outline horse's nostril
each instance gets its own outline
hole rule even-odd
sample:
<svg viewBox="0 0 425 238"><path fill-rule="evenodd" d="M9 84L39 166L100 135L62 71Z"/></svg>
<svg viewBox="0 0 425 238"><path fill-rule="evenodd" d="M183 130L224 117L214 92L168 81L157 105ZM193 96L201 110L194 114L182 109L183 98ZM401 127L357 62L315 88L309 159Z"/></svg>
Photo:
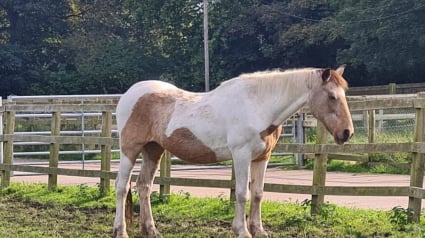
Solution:
<svg viewBox="0 0 425 238"><path fill-rule="evenodd" d="M349 139L350 137L350 130L346 129L343 131L344 140L345 139Z"/></svg>

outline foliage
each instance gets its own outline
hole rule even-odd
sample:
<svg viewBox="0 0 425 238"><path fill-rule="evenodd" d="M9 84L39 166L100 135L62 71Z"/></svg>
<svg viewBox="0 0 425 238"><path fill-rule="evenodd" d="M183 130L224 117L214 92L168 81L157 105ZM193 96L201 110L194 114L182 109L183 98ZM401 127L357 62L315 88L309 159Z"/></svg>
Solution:
<svg viewBox="0 0 425 238"><path fill-rule="evenodd" d="M413 214L413 212L412 210L407 208L407 209L398 206L391 209L390 214L390 222L396 226L400 231L405 231L410 223L409 220L409 216L410 218Z"/></svg>
<svg viewBox="0 0 425 238"><path fill-rule="evenodd" d="M188 90L203 91L203 6L200 0L179 1L149 0L144 1L126 0L106 0L100 1L66 0L51 1L45 0L1 0L0 5L0 93L2 97L9 95L38 94L121 93L138 80L159 79L171 82ZM329 1L323 0L290 0L286 1L268 0L218 0L209 2L210 83L214 88L222 81L246 72L275 68L312 67L334 67L343 63L349 64L345 75L352 86L420 82L425 75L423 52L425 48L425 5L419 0L396 1L392 0Z"/></svg>
<svg viewBox="0 0 425 238"><path fill-rule="evenodd" d="M52 2L47 0L32 0L28 1L18 0L4 0L0 5L0 53L0 60L6 62L4 70L0 71L0 84L6 87L2 87L1 96L6 96L10 94L30 94L35 93L32 88L43 81L46 72L53 71L62 63L66 62L69 56L66 50L61 49L61 39L65 37L68 33L68 23L67 18L68 4L67 0L60 0Z"/></svg>
<svg viewBox="0 0 425 238"><path fill-rule="evenodd" d="M423 2L414 0L401 1L387 0L374 1L366 0L362 0L356 4L352 4L348 1L339 3L341 9L336 16L337 21L348 23L340 26L342 36L352 42L348 48L342 50L338 56L338 60L350 63L353 67L353 71L363 71L364 76L358 78L368 84L384 84L388 82L381 75L387 75L392 78L392 82L399 83L418 82L417 77L422 78L425 72L417 67L424 64L424 59L421 54L425 49L425 39L423 35L416 35L416 32L423 32L425 29L424 23L425 19ZM377 19L372 25L370 21L363 20L371 17Z"/></svg>

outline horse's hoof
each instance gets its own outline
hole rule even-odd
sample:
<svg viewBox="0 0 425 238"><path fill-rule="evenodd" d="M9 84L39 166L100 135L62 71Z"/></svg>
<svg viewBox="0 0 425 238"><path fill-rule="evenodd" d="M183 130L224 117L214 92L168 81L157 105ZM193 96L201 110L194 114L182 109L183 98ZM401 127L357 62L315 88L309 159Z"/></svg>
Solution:
<svg viewBox="0 0 425 238"><path fill-rule="evenodd" d="M251 233L253 237L264 238L269 237L267 232L266 232L262 226L263 225L250 224L249 228L249 232Z"/></svg>
<svg viewBox="0 0 425 238"><path fill-rule="evenodd" d="M236 237L241 238L252 238L251 234L250 233L247 229L242 229L244 228L240 229L236 228L236 226L234 225L232 225L232 230Z"/></svg>
<svg viewBox="0 0 425 238"><path fill-rule="evenodd" d="M251 233L253 237L258 238L265 238L269 237L267 232L264 230L256 230L258 231L254 232Z"/></svg>
<svg viewBox="0 0 425 238"><path fill-rule="evenodd" d="M155 230L150 230L149 232L145 232L144 236L142 237L153 238L158 238L162 237L160 233L159 234L158 230L154 229Z"/></svg>
<svg viewBox="0 0 425 238"><path fill-rule="evenodd" d="M250 231L249 233L248 230L243 231L239 231L239 232L235 229L233 229L235 235L239 238L252 238L251 233L250 235Z"/></svg>
<svg viewBox="0 0 425 238"><path fill-rule="evenodd" d="M241 234L237 237L240 238L252 238L251 234L247 233L243 234Z"/></svg>
<svg viewBox="0 0 425 238"><path fill-rule="evenodd" d="M127 238L129 237L125 230L118 228L114 228L113 233L113 238Z"/></svg>

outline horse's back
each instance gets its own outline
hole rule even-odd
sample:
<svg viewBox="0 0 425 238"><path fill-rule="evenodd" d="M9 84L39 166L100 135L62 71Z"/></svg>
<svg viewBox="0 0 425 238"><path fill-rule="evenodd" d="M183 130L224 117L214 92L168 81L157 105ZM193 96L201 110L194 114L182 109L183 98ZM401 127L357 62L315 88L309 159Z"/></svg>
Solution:
<svg viewBox="0 0 425 238"><path fill-rule="evenodd" d="M125 123L132 112L136 103L140 100L140 98L147 94L160 93L166 91L175 90L179 90L177 87L169 83L164 82L162 81L151 80L147 81L143 81L136 83L129 88L121 97L117 105L116 113L118 128L120 130L122 129Z"/></svg>
<svg viewBox="0 0 425 238"><path fill-rule="evenodd" d="M129 88L122 96L119 102L123 101L127 102L127 100L132 99L137 99L145 94L150 93L155 93L163 91L165 91L173 89L178 89L177 87L171 84L166 82L153 80L148 80L150 81L143 81L136 83Z"/></svg>

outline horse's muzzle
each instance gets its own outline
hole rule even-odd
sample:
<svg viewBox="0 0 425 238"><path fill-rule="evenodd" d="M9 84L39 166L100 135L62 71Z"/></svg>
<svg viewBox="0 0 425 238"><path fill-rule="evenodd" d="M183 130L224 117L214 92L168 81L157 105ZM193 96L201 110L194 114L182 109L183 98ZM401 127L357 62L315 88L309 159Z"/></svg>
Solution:
<svg viewBox="0 0 425 238"><path fill-rule="evenodd" d="M338 135L338 134L334 136L334 139L337 144L341 145L348 141L353 137L354 133L353 131L349 129L345 129L341 134L342 135Z"/></svg>

